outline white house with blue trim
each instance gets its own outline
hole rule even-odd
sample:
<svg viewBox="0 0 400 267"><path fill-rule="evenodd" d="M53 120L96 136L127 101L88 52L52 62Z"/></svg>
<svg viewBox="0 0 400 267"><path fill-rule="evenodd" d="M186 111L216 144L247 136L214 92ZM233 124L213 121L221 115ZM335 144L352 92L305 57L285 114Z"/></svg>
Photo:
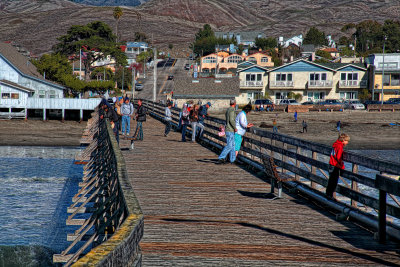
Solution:
<svg viewBox="0 0 400 267"><path fill-rule="evenodd" d="M238 104L246 104L252 102L256 99L263 98L265 93L266 88L268 83L268 68L262 67L252 62L246 62L248 61L238 64L238 70L237 72L239 77L240 83L240 94L236 99Z"/></svg>
<svg viewBox="0 0 400 267"><path fill-rule="evenodd" d="M16 117L23 117L27 118L28 109L43 110L43 118L46 119L46 112L51 109L62 111L62 118L64 118L65 110L80 110L81 118L83 117L83 110L92 110L97 106L100 101L99 99L64 99L64 91L65 87L47 80L41 75L37 71L28 58L19 53L10 43L0 43L0 116L9 118Z"/></svg>
<svg viewBox="0 0 400 267"><path fill-rule="evenodd" d="M286 99L291 91L296 94L300 94L302 98L301 102L310 101L320 101L324 99L357 99L361 90L367 88L367 79L368 81L367 68L362 64L324 63L316 63L301 59L289 63L279 67L274 68L268 71L268 87L267 92L276 104L282 99Z"/></svg>

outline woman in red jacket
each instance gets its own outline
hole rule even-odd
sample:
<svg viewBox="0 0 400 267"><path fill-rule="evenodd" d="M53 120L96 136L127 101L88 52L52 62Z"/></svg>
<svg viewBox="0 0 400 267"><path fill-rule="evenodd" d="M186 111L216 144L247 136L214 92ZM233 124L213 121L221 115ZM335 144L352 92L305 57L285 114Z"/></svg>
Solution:
<svg viewBox="0 0 400 267"><path fill-rule="evenodd" d="M343 149L348 143L350 139L350 138L347 134L341 133L337 141L333 144L329 162L330 166L330 169L334 168L330 172L328 183L326 190L326 194L327 198L332 199L333 199L333 193L335 192L339 177L341 173L341 171L345 169L343 159Z"/></svg>

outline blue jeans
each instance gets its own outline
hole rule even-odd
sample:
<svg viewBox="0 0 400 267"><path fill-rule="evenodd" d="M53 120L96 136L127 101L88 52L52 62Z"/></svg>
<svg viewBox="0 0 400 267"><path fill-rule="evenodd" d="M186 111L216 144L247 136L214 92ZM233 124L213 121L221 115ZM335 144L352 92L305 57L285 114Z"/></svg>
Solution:
<svg viewBox="0 0 400 267"><path fill-rule="evenodd" d="M165 124L165 130L164 134L165 136L168 135L171 129L171 121L167 120L168 121L165 121L166 126Z"/></svg>
<svg viewBox="0 0 400 267"><path fill-rule="evenodd" d="M142 122L139 122L138 120L137 125L134 136L138 137L137 138L137 140L143 140L143 133Z"/></svg>
<svg viewBox="0 0 400 267"><path fill-rule="evenodd" d="M182 141L185 142L186 140L186 134L187 126L189 125L185 124L182 124Z"/></svg>
<svg viewBox="0 0 400 267"><path fill-rule="evenodd" d="M229 153L230 156L230 162L234 162L236 158L235 151L235 145L234 136L234 132L226 132L227 145L224 148L218 158L218 159L223 160L224 160Z"/></svg>
<svg viewBox="0 0 400 267"><path fill-rule="evenodd" d="M278 128L275 126L273 126L273 133L278 133Z"/></svg>
<svg viewBox="0 0 400 267"><path fill-rule="evenodd" d="M124 135L125 131L128 136L130 132L130 116L128 115L123 115L122 118L122 135L123 133Z"/></svg>

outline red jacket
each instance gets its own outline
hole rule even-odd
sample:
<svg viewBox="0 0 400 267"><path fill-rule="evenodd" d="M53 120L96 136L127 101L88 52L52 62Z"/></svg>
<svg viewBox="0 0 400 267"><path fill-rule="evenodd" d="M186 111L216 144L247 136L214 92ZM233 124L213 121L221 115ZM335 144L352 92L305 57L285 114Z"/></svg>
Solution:
<svg viewBox="0 0 400 267"><path fill-rule="evenodd" d="M341 169L345 169L342 157L343 153L343 149L344 145L342 141L338 140L333 144L329 162L329 164L336 167Z"/></svg>

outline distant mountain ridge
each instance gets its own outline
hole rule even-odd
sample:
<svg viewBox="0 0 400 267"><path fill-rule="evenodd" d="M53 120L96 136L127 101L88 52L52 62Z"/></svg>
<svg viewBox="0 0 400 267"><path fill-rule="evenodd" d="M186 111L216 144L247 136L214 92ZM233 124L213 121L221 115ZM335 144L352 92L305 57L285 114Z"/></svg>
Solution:
<svg viewBox="0 0 400 267"><path fill-rule="evenodd" d="M15 41L36 54L40 54L51 51L51 47L57 42L57 37L66 33L71 25L82 25L96 20L100 20L105 22L115 29L116 22L113 16L113 6L90 6L85 3L93 3L123 6L130 5L123 9L123 15L118 23L122 40L132 40L136 31L143 32L160 48L168 49L169 44L173 44L174 50L185 54L190 53L188 46L194 39L195 33L207 23L216 31L253 31L264 32L267 37L290 37L301 33L305 34L310 27L315 26L337 40L344 34L339 30L348 23L358 23L368 19L382 22L387 19L400 20L400 0L291 0L142 0L74 0L75 2L64 0L0 0L0 41ZM130 6L135 2L143 4L135 7Z"/></svg>
<svg viewBox="0 0 400 267"><path fill-rule="evenodd" d="M70 0L70 1L81 4L96 6L137 6L149 0Z"/></svg>

